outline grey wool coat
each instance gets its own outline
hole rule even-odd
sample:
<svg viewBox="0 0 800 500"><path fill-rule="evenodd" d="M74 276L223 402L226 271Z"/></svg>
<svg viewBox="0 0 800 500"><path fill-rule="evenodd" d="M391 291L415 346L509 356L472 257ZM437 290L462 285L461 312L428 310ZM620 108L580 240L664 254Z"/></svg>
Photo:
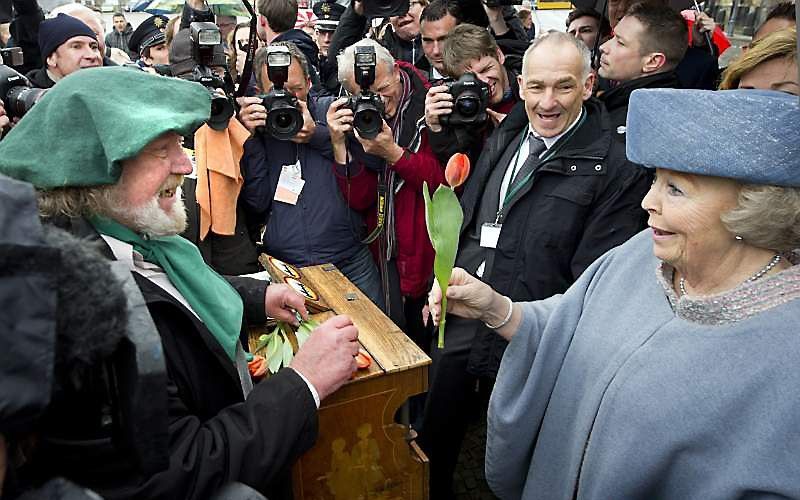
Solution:
<svg viewBox="0 0 800 500"><path fill-rule="evenodd" d="M490 403L486 461L487 481L501 499L685 499L800 498L800 299L800 266L795 266L708 299L678 298L669 285L673 269L653 256L651 232L644 231L594 262L565 294L523 305L523 320L504 355Z"/></svg>

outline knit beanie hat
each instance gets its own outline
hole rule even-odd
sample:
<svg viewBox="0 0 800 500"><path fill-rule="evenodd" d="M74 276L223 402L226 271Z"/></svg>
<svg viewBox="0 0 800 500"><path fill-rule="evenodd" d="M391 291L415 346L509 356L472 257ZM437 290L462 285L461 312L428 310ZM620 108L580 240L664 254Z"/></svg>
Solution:
<svg viewBox="0 0 800 500"><path fill-rule="evenodd" d="M62 44L71 38L78 36L87 36L97 41L96 34L84 23L78 19L65 14L59 14L57 17L45 20L39 24L38 42L43 61Z"/></svg>
<svg viewBox="0 0 800 500"><path fill-rule="evenodd" d="M41 98L0 143L0 173L29 182L41 190L71 186L90 186L114 184L119 178L123 161L134 157L151 142L169 131L184 136L191 135L209 117L211 108L210 94L201 84L174 78L160 76L125 67L103 67L80 70L62 79Z"/></svg>

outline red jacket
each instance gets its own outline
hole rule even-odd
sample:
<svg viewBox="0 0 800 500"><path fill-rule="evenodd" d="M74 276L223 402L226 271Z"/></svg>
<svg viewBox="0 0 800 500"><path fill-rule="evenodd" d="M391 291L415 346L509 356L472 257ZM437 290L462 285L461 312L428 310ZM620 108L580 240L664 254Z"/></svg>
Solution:
<svg viewBox="0 0 800 500"><path fill-rule="evenodd" d="M417 128L416 123L424 115L424 101L429 83L416 69L400 60L398 65L411 77L413 90L411 101L404 117L405 128L414 127L401 133L400 144L406 150L403 156L395 165L385 167L395 171L398 179L405 181L394 199L397 257L396 262L403 296L419 297L427 292L433 268L434 252L428 236L425 219L425 206L422 191L423 182L427 182L431 195L439 185L445 183L444 169L430 147L425 127ZM337 180L347 202L351 208L364 214L370 232L377 225L377 173L373 170L365 168L362 162L356 162L351 165L349 183L340 164L335 166ZM373 254L377 256L377 243L372 245Z"/></svg>

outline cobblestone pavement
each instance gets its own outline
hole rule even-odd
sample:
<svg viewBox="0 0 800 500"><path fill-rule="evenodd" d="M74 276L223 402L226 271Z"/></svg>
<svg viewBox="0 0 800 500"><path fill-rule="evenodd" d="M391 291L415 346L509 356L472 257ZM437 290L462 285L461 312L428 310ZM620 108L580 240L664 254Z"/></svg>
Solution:
<svg viewBox="0 0 800 500"><path fill-rule="evenodd" d="M470 424L462 447L454 477L454 491L458 500L494 500L498 498L491 492L486 482L484 471L484 458L486 438L486 415L483 411L481 416L477 417L475 421Z"/></svg>
<svg viewBox="0 0 800 500"><path fill-rule="evenodd" d="M457 500L493 500L497 499L488 486L485 479L484 463L486 440L486 417L491 386L486 380L482 380L476 389L473 400L470 406L472 412L454 475L453 488Z"/></svg>

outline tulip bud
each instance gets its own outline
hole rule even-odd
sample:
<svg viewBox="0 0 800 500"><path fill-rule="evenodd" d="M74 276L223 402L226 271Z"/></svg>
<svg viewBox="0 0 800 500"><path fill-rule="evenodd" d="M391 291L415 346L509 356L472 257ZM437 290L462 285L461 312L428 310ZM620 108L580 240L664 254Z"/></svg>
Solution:
<svg viewBox="0 0 800 500"><path fill-rule="evenodd" d="M464 183L470 172L470 161L467 155L460 153L454 153L448 161L445 171L445 177L447 182L451 188L455 188Z"/></svg>

